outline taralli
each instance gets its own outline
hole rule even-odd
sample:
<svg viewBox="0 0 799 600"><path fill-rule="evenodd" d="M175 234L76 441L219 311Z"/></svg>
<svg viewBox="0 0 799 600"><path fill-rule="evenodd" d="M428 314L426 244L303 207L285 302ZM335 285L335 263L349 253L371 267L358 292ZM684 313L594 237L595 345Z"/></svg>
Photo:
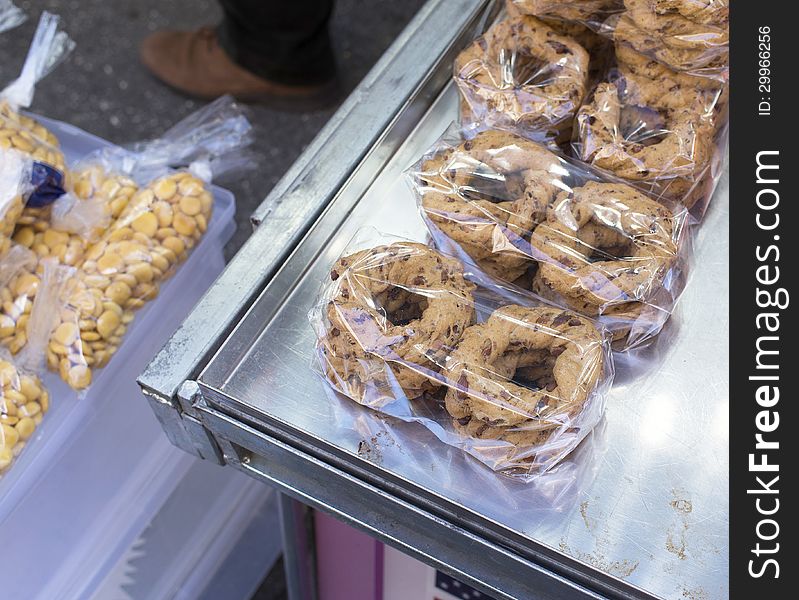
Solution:
<svg viewBox="0 0 799 600"><path fill-rule="evenodd" d="M461 92L461 115L463 124L480 123L490 126L514 127L531 139L550 141L568 139L574 114L582 101L586 90L589 58L587 51L571 38L560 35L550 27L534 17L527 15L518 15L496 23L481 37L459 54L454 64L454 78Z"/></svg>
<svg viewBox="0 0 799 600"><path fill-rule="evenodd" d="M569 22L584 23L591 23L601 21L611 15L623 10L622 0L507 0L508 11L514 11L539 17L547 17Z"/></svg>
<svg viewBox="0 0 799 600"><path fill-rule="evenodd" d="M677 14L693 22L708 25L727 26L729 19L729 0L647 0L646 5L652 10L660 15ZM634 3L629 3L628 6L632 7ZM640 0L636 3L641 4Z"/></svg>
<svg viewBox="0 0 799 600"><path fill-rule="evenodd" d="M533 308L511 305L497 310L486 322L468 328L448 361L446 406L449 413L457 420L475 419L493 427L517 426L523 422L531 429L549 429L577 416L602 373L603 363L602 336L591 321L572 312L556 308ZM511 380L519 369L525 370L525 379L542 384L534 387L519 386Z"/></svg>
<svg viewBox="0 0 799 600"><path fill-rule="evenodd" d="M22 373L10 360L0 357L0 478L7 473L16 457L20 454L42 421L44 415L49 408L49 394L37 377Z"/></svg>
<svg viewBox="0 0 799 600"><path fill-rule="evenodd" d="M619 83L601 83L597 87L590 102L581 107L576 120L576 150L581 159L624 179L649 184L655 194L690 205L699 198L689 198L684 185L676 186L675 181L682 179L691 187L710 162L714 152L713 124L698 111L695 105L688 104L683 108L671 108L640 104L652 97L644 81L627 76L624 80L630 93L626 98L619 88Z"/></svg>
<svg viewBox="0 0 799 600"><path fill-rule="evenodd" d="M511 427L492 426L482 421L466 417L460 420L453 420L452 426L457 435L465 439L469 450L495 469L512 475L543 472L571 449L577 446L586 434L578 427L554 427L547 429L528 429L525 423Z"/></svg>
<svg viewBox="0 0 799 600"><path fill-rule="evenodd" d="M618 65L618 73L624 83L625 104L643 107L655 107L660 110L694 113L717 131L727 120L728 84L711 78L694 76L673 71L661 63L622 44L617 46L615 52Z"/></svg>
<svg viewBox="0 0 799 600"><path fill-rule="evenodd" d="M510 281L517 279L532 265L532 260L523 250L535 225L545 218L547 209L559 190L558 167L559 159L545 148L526 139L501 130L487 130L477 134L473 139L461 141L457 146L441 141L421 164L418 172L411 174L418 193L422 215L450 239L456 242L467 255L489 274Z"/></svg>
<svg viewBox="0 0 799 600"><path fill-rule="evenodd" d="M601 379L606 377L604 337L591 321L572 312L557 308L510 305L497 310L483 323L469 327L447 363L447 390L445 404L456 431L470 438L506 443L498 447L483 447L481 451L508 467L530 468L530 463L545 464L548 459L564 450L564 436L570 437L565 446L574 447L594 424L582 420L586 406Z"/></svg>
<svg viewBox="0 0 799 600"><path fill-rule="evenodd" d="M473 285L464 280L463 266L457 260L447 257L424 245L410 242L398 242L365 250L339 259L330 271L332 286L326 294L325 325L319 333L319 346L327 378L335 388L362 404L377 407L397 399L400 392L411 400L435 389L441 384L438 372L444 359L452 350L474 318L472 295Z"/></svg>
<svg viewBox="0 0 799 600"><path fill-rule="evenodd" d="M550 209L546 222L536 227L531 240L537 258L540 262L534 281L534 289L546 297L552 292L570 308L590 316L607 315L623 316L634 319L660 290L664 280L677 261L679 240L682 230L682 217L630 187L623 184L588 182L581 187L574 189L571 195L563 194ZM628 333L627 328L617 328L613 337L620 338Z"/></svg>
<svg viewBox="0 0 799 600"><path fill-rule="evenodd" d="M657 15L639 9L637 12L629 11L612 20L613 38L617 44L627 44L638 52L650 56L674 70L687 72L695 75L715 77L726 79L729 61L727 23L723 23L718 26L710 25L697 25L679 15L671 14ZM650 21L661 22L663 29L654 29L640 26L632 14L638 16L639 22L645 20L641 14L647 14ZM680 29L675 23L681 23L699 32L692 34L668 34L669 28ZM641 5L653 5L652 0L644 0Z"/></svg>
<svg viewBox="0 0 799 600"><path fill-rule="evenodd" d="M588 0L567 2L548 0L506 0L506 8L509 15L531 15L539 19L559 34L575 40L589 53L589 71L593 74L599 73L606 64L611 45L608 39L595 31L608 15L618 12L624 8L620 0Z"/></svg>
<svg viewBox="0 0 799 600"><path fill-rule="evenodd" d="M639 28L661 35L664 43L677 47L688 48L711 48L728 45L729 41L729 0L623 0L629 17Z"/></svg>
<svg viewBox="0 0 799 600"><path fill-rule="evenodd" d="M186 257L205 232L211 216L213 199L202 180L187 172L178 172L157 179L134 194L127 206L105 235L86 250L79 274L66 293L65 305L53 330L47 353L48 366L57 372L74 389L83 389L91 383L93 369L104 367L118 348L136 311L158 295L160 285Z"/></svg>

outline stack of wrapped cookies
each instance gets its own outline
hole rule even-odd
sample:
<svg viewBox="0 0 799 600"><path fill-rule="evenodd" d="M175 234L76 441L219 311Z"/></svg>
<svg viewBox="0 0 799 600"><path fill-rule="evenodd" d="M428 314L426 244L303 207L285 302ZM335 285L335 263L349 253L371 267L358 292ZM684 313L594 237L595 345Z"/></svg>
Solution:
<svg viewBox="0 0 799 600"><path fill-rule="evenodd" d="M400 239L346 252L333 266L320 304L310 317L317 331L319 364L324 375L334 388L359 403L395 418L425 424L442 442L462 449L496 471L525 479L550 469L573 450L601 419L605 396L613 374L608 335L602 325L571 310L551 305L519 292L513 300L476 285L468 264L425 245Z"/></svg>
<svg viewBox="0 0 799 600"><path fill-rule="evenodd" d="M700 225L718 179L727 133L729 0L507 0L502 16L455 58L452 79L460 92L459 124L454 124L405 173L433 244L429 246L380 234L370 244L356 239L335 263L311 319L316 332L319 372L334 390L389 417L422 424L446 444L459 448L495 471L527 482L553 468L579 444L602 418L606 393L612 384L614 356L668 340L661 334L686 283L691 229Z"/></svg>

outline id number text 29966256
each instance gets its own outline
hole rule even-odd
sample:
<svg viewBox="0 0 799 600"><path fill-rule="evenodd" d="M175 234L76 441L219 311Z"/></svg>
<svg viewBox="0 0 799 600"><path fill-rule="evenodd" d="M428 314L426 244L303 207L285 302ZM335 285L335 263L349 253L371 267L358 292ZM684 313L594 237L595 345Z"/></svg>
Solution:
<svg viewBox="0 0 799 600"><path fill-rule="evenodd" d="M772 58L771 51L771 27L767 25L758 27L758 90L759 94L758 113L759 116L771 116L771 111L772 74L771 69Z"/></svg>

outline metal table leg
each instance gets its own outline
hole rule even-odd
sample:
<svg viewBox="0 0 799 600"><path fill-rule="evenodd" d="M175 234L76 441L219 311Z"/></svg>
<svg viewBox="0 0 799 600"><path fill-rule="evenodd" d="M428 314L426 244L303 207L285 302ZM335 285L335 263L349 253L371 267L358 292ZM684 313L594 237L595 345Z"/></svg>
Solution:
<svg viewBox="0 0 799 600"><path fill-rule="evenodd" d="M279 511L283 549L284 569L289 600L318 600L317 590L314 532L313 528L312 509L284 494L279 494Z"/></svg>

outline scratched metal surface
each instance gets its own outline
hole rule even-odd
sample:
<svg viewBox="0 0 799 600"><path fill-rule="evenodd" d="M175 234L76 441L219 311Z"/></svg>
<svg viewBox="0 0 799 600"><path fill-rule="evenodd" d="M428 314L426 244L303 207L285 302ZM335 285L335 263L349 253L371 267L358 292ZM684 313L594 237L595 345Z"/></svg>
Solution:
<svg viewBox="0 0 799 600"><path fill-rule="evenodd" d="M259 326L246 319L200 377L204 385L235 399L247 412L284 423L352 454L374 462L377 466L551 548L660 597L705 600L727 597L728 549L728 183L724 176L697 238L690 282L662 338L649 355L617 363L617 379L610 395L605 422L571 460L538 485L522 486L498 477L452 448L446 447L419 426L386 422L360 406L330 394L311 368L314 339L306 315L333 261L361 227L369 225L388 233L424 240L425 232L410 191L400 174L443 132L456 113L455 94L449 86L358 203L350 215L307 267L272 320Z"/></svg>

